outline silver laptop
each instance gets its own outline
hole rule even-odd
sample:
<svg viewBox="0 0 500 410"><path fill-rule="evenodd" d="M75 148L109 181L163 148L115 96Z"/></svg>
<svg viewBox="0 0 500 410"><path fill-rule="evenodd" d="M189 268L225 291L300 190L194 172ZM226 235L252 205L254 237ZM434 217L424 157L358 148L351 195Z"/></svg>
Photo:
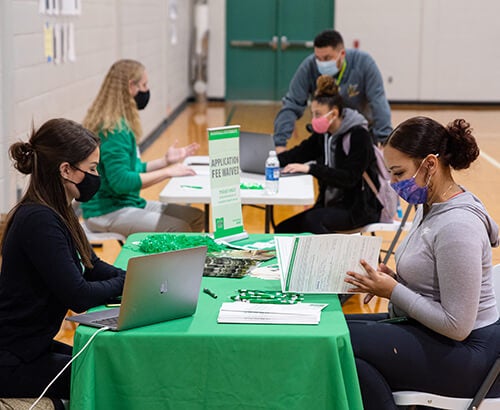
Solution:
<svg viewBox="0 0 500 410"><path fill-rule="evenodd" d="M197 305L207 250L206 246L191 248L137 257L129 259L120 307L68 317L67 320L95 327L109 326L112 331L119 331L184 317L194 314Z"/></svg>
<svg viewBox="0 0 500 410"><path fill-rule="evenodd" d="M275 146L272 134L266 134L250 132L240 131L239 141L240 161L240 167L243 172L261 174L265 174L265 162L269 154L269 150L275 150Z"/></svg>
<svg viewBox="0 0 500 410"><path fill-rule="evenodd" d="M265 163L270 151L275 150L274 137L270 134L266 134L242 131L240 131L239 143L240 159L240 167L243 172L259 174L265 174ZM281 172L280 177L284 177L302 175L301 173L286 173Z"/></svg>

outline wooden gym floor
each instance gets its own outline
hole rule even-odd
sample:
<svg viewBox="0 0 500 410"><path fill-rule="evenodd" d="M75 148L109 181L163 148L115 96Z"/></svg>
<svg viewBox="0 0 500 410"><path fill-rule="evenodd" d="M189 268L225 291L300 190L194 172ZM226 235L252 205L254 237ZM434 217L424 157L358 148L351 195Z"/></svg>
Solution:
<svg viewBox="0 0 500 410"><path fill-rule="evenodd" d="M457 118L463 118L471 124L481 150L481 156L470 169L455 173L455 179L477 195L483 202L494 219L500 223L500 147L500 107L434 106L418 106L396 105L392 107L392 122L394 127L405 119L418 115L427 116L445 124ZM198 142L200 146L199 155L208 155L208 149L206 129L230 124L239 124L242 130L266 133L272 133L274 118L280 107L281 103L214 102L212 103L195 103L189 104L155 142L142 153L143 160L147 161L157 158L165 153L167 148L177 140L180 147L192 142ZM367 305L363 305L361 298L355 295L345 303L343 308L345 313L372 312L383 311L387 305L386 301L375 298ZM253 207L243 206L243 217L245 228L249 233L262 233L264 229L264 212ZM104 260L112 264L121 249L116 241L106 241L101 248L97 248L96 253ZM307 110L304 117L298 122L293 136L287 147L292 147L308 136L305 126L310 120L310 114ZM276 223L306 209L302 206L276 206L274 215ZM142 191L142 196L147 199L157 200L160 192L167 181ZM57 339L71 344L74 330L70 325L64 323ZM500 263L500 249L493 249L493 264ZM385 249L392 239L393 233L383 233ZM393 267L393 257L388 264Z"/></svg>

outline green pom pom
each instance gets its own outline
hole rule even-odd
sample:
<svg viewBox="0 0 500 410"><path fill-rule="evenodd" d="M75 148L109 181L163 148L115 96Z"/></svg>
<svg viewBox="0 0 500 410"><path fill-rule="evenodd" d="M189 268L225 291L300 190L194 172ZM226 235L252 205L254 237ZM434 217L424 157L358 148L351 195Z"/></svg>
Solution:
<svg viewBox="0 0 500 410"><path fill-rule="evenodd" d="M213 239L208 236L204 235L166 234L155 234L151 235L148 235L139 242L138 246L140 251L149 254L196 247L199 246L207 246L207 253L216 252L224 250L225 247L216 243Z"/></svg>

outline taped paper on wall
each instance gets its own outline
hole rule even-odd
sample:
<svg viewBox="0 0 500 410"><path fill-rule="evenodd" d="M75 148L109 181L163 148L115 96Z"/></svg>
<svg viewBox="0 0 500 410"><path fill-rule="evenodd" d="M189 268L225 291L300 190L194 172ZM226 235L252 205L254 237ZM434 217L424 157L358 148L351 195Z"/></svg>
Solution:
<svg viewBox="0 0 500 410"><path fill-rule="evenodd" d="M54 59L54 36L53 25L47 22L44 25L43 29L44 35L44 55L47 62L52 63Z"/></svg>

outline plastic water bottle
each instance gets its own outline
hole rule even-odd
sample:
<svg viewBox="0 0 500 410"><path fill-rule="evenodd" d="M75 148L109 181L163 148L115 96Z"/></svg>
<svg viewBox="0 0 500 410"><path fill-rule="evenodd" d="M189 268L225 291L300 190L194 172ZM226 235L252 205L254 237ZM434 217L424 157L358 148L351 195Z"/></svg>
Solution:
<svg viewBox="0 0 500 410"><path fill-rule="evenodd" d="M278 193L279 185L280 164L275 151L271 150L267 159L265 163L265 189L267 194L273 195Z"/></svg>

